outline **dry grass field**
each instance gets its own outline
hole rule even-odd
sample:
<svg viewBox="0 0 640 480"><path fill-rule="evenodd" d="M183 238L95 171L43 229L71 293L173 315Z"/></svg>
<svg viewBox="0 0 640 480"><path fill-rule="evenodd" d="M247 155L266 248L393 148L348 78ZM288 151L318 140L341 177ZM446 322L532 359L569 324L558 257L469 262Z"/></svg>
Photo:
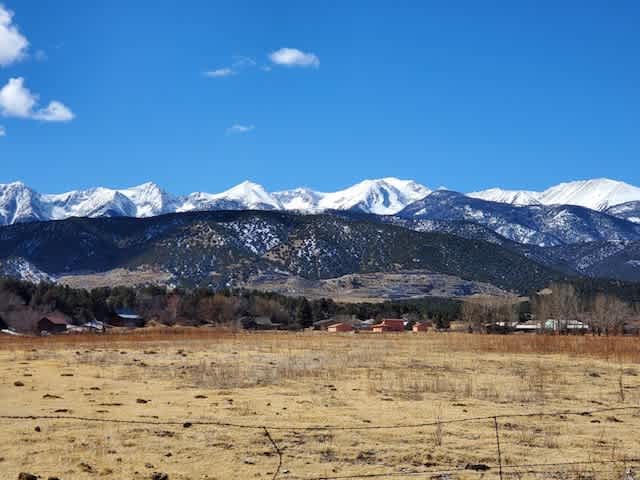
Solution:
<svg viewBox="0 0 640 480"><path fill-rule="evenodd" d="M0 415L74 417L117 420L121 423L56 418L46 419L0 419L0 479L16 479L21 471L61 479L151 479L154 472L165 472L170 479L274 479L351 478L409 478L460 479L499 478L494 415L497 419L504 479L637 479L624 473L640 455L640 407L640 368L640 338L501 336L426 333L337 335L322 333L237 333L199 329L166 329L122 335L0 339ZM621 407L612 411L573 415L501 417L536 412L581 412ZM262 427L267 425L269 434L282 453L282 466L278 472L278 455ZM550 466L544 464L569 462L574 464ZM484 417L464 422L451 421Z"/></svg>

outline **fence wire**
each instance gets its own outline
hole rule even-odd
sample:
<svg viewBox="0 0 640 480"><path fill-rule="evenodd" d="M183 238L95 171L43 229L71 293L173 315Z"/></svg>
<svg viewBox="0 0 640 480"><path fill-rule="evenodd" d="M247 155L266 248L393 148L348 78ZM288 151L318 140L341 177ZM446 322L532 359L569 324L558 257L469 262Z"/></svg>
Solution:
<svg viewBox="0 0 640 480"><path fill-rule="evenodd" d="M640 461L640 451L635 455L618 459L608 459L546 463L512 464L503 462L504 449L500 431L500 420L513 418L589 416L600 414L617 412L621 414L636 413L640 416L640 405L620 407L609 406L590 410L570 410L504 414L443 420L433 420L412 424L374 425L358 426L316 425L257 425L236 423L219 420L150 420L105 418L65 415L0 415L0 419L12 421L47 420L156 426L167 426L187 428L199 426L262 431L279 461L271 479L276 480L283 477L284 458L283 449L272 435L272 431L311 432L412 429L473 422L490 421L495 430L496 464L463 465L455 464L438 464L422 469L406 469L394 471L374 472L328 476L285 476L289 480L347 480L351 479L419 477L442 480L454 478L455 474L477 474L479 478L491 477L520 479L532 475L547 479L566 479L573 477L587 480L599 473L611 473L611 470L603 470L604 466L618 466L624 469L622 480L640 480Z"/></svg>

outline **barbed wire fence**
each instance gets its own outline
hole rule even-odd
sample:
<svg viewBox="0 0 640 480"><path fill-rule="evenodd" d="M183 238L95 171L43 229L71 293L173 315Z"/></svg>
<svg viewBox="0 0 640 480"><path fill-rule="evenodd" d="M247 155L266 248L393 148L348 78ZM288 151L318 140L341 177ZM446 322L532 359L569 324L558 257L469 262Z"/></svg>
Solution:
<svg viewBox="0 0 640 480"><path fill-rule="evenodd" d="M479 478L493 477L501 480L512 479L536 478L566 480L573 478L581 480L593 480L596 474L610 474L611 470L604 470L605 466L622 466L622 476L614 480L640 480L640 450L618 458L544 463L514 464L504 462L504 442L501 436L501 421L508 419L523 418L561 418L587 416L609 413L625 414L640 417L640 405L635 406L613 407L606 406L601 408L588 410L568 410L552 412L540 412L501 414L443 420L439 419L410 424L370 425L345 426L341 425L260 425L237 423L220 420L157 420L121 419L66 415L0 415L0 420L16 421L47 420L73 421L91 423L125 424L143 426L157 426L189 428L199 426L261 431L272 448L277 460L277 465L271 480L282 479L284 470L284 450L271 432L317 432L414 429L473 422L491 422L495 435L496 464L435 464L423 469L359 473L339 475L301 476L286 475L287 480L352 480L374 478L427 478L433 480L451 480L458 474L477 474ZM640 424L636 434L640 440Z"/></svg>

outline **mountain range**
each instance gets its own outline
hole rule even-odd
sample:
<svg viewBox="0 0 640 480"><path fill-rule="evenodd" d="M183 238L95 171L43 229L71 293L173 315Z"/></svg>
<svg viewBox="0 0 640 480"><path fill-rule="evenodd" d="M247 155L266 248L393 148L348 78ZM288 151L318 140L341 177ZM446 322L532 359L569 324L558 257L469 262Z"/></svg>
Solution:
<svg viewBox="0 0 640 480"><path fill-rule="evenodd" d="M385 179L366 180L339 192L319 192L304 188L270 193L258 184L246 181L222 193L197 192L182 196L169 193L152 183L124 189L95 188L58 194L42 194L19 182L0 186L0 274L24 278L51 279L66 275L91 275L115 269L151 269L186 284L238 285L252 276L288 275L303 279L323 279L341 275L418 270L457 276L461 279L489 283L501 288L521 291L527 282L533 284L536 270L544 281L559 276L588 276L640 281L640 189L624 183L606 179L564 183L543 192L492 190L467 194L441 189L432 190L411 180ZM447 253L448 258L435 258L433 248ZM470 256L467 247L491 256ZM512 276L514 268L530 272L519 276ZM464 268L460 259L476 263ZM406 253L396 250L402 244Z"/></svg>
<svg viewBox="0 0 640 480"><path fill-rule="evenodd" d="M431 190L413 181L393 178L365 180L344 190L333 192L319 192L306 188L300 188L270 193L261 185L247 181L221 193L196 192L182 196L170 194L152 182L125 189L110 189L101 187L58 194L41 194L21 182L0 185L0 226L33 221L56 220L73 217L147 217L176 212L219 210L291 210L309 212L317 212L329 210L355 210L378 214L394 214L407 205L429 194Z"/></svg>
<svg viewBox="0 0 640 480"><path fill-rule="evenodd" d="M541 192L492 189L466 194L439 189L434 191L414 181L389 178L366 180L338 192L322 192L301 188L270 193L261 185L247 181L221 193L196 192L181 196L168 193L153 182L125 189L94 188L58 194L41 194L19 182L0 185L0 225L81 217L149 217L171 213L220 210L271 210L310 213L348 211L388 216L393 215L406 219L452 222L463 221L482 225L504 237L520 243L548 246L583 242L640 240L640 188L618 181L602 179L564 183Z"/></svg>
<svg viewBox="0 0 640 480"><path fill-rule="evenodd" d="M614 206L629 202L640 201L640 188L622 182L604 178L569 182L559 184L541 192L524 190L505 190L498 188L494 188L482 191L469 193L468 196L485 200L516 205L576 205L600 211L604 211Z"/></svg>
<svg viewBox="0 0 640 480"><path fill-rule="evenodd" d="M353 210L382 215L396 214L412 203L429 195L433 190L414 181L389 177L381 179L366 180L337 192L318 192L305 187L270 193L261 185L247 181L221 193L196 192L182 196L169 193L152 182L125 189L112 189L100 187L57 194L41 194L21 182L0 184L0 225L42 220L62 219L75 216L82 217L121 216L146 217L175 212L230 209L293 210L307 212L317 212L329 210ZM573 205L601 211L633 221L640 222L640 188L618 181L607 179L593 179L559 184L542 192L522 190L506 190L495 188L466 194L473 198L518 206L547 205Z"/></svg>
<svg viewBox="0 0 640 480"><path fill-rule="evenodd" d="M152 182L125 189L112 189L101 187L58 194L42 194L19 182L0 184L0 225L42 220L49 220L73 217L127 216L146 217L176 212L230 209L293 210L307 212L317 212L331 210L353 210L382 215L396 214L409 205L431 194L433 190L414 181L389 178L365 180L343 190L332 192L318 192L305 187L270 193L261 185L247 181L221 193L196 192L182 196L169 193ZM574 205L608 213L631 221L640 222L640 188L618 181L606 179L593 179L559 184L542 192L509 190L496 188L467 194L468 197L518 206L549 205Z"/></svg>

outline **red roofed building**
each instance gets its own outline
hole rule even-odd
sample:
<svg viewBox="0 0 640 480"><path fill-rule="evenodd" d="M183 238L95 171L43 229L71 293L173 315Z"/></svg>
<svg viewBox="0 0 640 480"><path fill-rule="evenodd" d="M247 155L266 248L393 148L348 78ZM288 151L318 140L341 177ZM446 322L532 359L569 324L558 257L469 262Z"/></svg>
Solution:
<svg viewBox="0 0 640 480"><path fill-rule="evenodd" d="M401 319L383 319L381 323L377 324L372 327L373 332L377 333L390 332L400 332L404 331L405 320Z"/></svg>
<svg viewBox="0 0 640 480"><path fill-rule="evenodd" d="M349 324L345 323L337 323L329 326L327 330L328 330L328 332L336 333L341 332L349 332L353 331L353 326Z"/></svg>

